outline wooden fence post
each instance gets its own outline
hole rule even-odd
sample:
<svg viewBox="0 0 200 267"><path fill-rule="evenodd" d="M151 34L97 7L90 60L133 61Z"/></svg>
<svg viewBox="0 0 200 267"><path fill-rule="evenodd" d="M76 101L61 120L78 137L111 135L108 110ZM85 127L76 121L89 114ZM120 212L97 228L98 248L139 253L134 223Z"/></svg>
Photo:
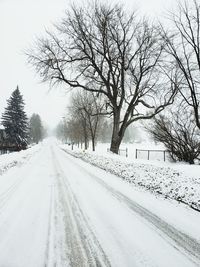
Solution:
<svg viewBox="0 0 200 267"><path fill-rule="evenodd" d="M137 160L137 148L136 150L136 153L135 156Z"/></svg>
<svg viewBox="0 0 200 267"><path fill-rule="evenodd" d="M126 157L128 157L128 148L126 148Z"/></svg>

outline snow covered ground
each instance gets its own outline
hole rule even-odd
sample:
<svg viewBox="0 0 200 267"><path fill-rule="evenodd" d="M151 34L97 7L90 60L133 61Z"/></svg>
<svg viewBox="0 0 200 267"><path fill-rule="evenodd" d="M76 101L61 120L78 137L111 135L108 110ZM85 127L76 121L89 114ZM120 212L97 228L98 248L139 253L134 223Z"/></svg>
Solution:
<svg viewBox="0 0 200 267"><path fill-rule="evenodd" d="M41 148L41 145L35 145L35 146L28 148L30 149L19 151L21 152L15 152L7 154L4 154L0 155L0 175L1 175L11 168L15 166L19 166L27 162L33 155L34 154Z"/></svg>
<svg viewBox="0 0 200 267"><path fill-rule="evenodd" d="M103 144L98 146L97 152L88 151L84 151L76 147L75 146L73 152L70 146L66 145L61 145L61 147L69 153L90 163L114 174L120 177L130 183L150 191L156 194L160 194L166 198L174 199L189 205L191 207L200 211L200 165L192 165L181 163L164 162L161 155L160 161L154 159L150 161L146 160L136 159L131 154L126 159L123 153L121 156L112 154L114 153L107 152L108 144ZM159 148L150 144L139 145L138 144L129 146L128 151L134 151L136 147L148 149L157 149Z"/></svg>
<svg viewBox="0 0 200 267"><path fill-rule="evenodd" d="M137 187L133 187L114 175L70 155L61 149L54 140L49 140L39 146L25 152L30 155L28 160L24 160L22 164L14 166L0 176L0 257L0 266L5 267L84 267L98 267L102 266L125 267L187 267L200 266L200 217L199 213L182 204L160 198ZM17 158L24 153L24 151L18 154Z"/></svg>

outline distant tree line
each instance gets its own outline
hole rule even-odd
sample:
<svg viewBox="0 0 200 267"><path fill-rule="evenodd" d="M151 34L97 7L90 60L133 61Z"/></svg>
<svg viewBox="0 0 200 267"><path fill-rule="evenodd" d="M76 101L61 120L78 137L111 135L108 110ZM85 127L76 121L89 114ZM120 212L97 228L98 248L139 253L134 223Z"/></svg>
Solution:
<svg viewBox="0 0 200 267"><path fill-rule="evenodd" d="M29 121L29 141L30 143L34 143L38 144L41 141L46 137L46 131L45 127L44 127L40 117L39 114L37 114L33 113Z"/></svg>
<svg viewBox="0 0 200 267"><path fill-rule="evenodd" d="M200 107L200 7L198 1L194 0L190 2L179 3L176 11L169 14L169 19L172 26L169 30L161 23L156 24L151 22L146 18L141 19L135 12L129 13L119 4L108 5L97 1L84 6L72 5L53 32L47 32L47 37L38 39L34 48L28 51L28 59L44 81L49 81L53 84L61 83L69 88L81 90L72 97L70 115L72 119L67 121L70 139L79 140L87 146L88 138L91 138L94 145L98 132L94 124L101 124L103 114L113 119L110 150L117 154L126 131L131 124L140 121L154 121L150 131L155 139L164 143L169 150L174 160L183 160L193 163L199 156ZM90 98L94 97L93 105L86 101L89 109L83 107L84 94ZM94 112L91 108L102 101L101 110ZM194 155L184 156L190 152ZM178 113L185 116L177 117ZM171 117L170 110L174 113Z"/></svg>

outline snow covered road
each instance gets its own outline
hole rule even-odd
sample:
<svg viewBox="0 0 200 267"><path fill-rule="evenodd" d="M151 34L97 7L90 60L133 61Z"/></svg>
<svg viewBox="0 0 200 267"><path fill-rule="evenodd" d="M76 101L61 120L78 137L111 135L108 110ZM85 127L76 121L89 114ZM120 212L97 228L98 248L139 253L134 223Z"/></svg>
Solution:
<svg viewBox="0 0 200 267"><path fill-rule="evenodd" d="M135 189L118 178L69 155L58 147L55 143L50 141L43 144L42 148L30 158L30 160L20 167L14 167L0 177L0 267L61 267L70 266L74 267L101 266L127 267L152 266L166 267L170 266L181 267L200 266L200 214L182 205L178 205L167 200L159 199L152 195Z"/></svg>

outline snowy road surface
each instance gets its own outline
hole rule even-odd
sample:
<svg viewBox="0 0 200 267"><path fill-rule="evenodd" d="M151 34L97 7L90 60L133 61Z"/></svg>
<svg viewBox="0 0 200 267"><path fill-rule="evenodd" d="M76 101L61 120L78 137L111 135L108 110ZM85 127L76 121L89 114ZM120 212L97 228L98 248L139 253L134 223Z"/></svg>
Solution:
<svg viewBox="0 0 200 267"><path fill-rule="evenodd" d="M136 267L140 266L181 267L200 266L200 216L198 212L193 211L186 207L135 189L118 178L69 155L63 151L54 143L49 141L43 144L40 150L31 157L24 165L12 168L6 173L0 177L0 267L63 267L67 266L80 267L92 266Z"/></svg>

